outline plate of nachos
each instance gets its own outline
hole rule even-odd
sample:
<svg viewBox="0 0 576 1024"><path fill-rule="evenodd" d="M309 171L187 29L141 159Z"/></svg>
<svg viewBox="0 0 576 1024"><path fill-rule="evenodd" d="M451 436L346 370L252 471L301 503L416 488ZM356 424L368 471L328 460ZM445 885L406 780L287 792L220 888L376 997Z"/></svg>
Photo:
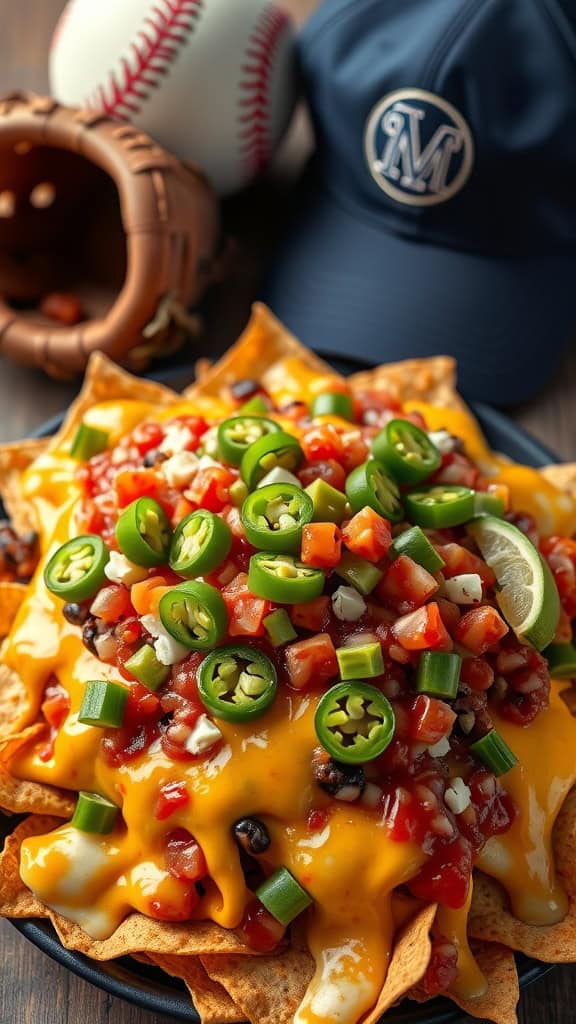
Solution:
<svg viewBox="0 0 576 1024"><path fill-rule="evenodd" d="M238 343L181 395L124 373L102 356L93 356L82 391L55 436L0 448L0 491L21 549L20 573L5 571L0 587L0 800L7 836L0 863L0 914L19 923L46 919L77 971L80 953L97 968L130 956L141 972L184 982L194 1002L168 1006L167 982L158 982L159 999L182 1019L280 1024L372 1024L378 1020L448 1020L446 1005L420 1006L442 994L470 1015L504 1024L517 1021L517 952L549 964L576 961L574 834L576 827L572 621L576 614L576 492L573 466L531 469L490 450L475 418L456 392L452 359L412 360L343 377L293 338L261 305ZM126 960L109 975L122 991Z"/></svg>

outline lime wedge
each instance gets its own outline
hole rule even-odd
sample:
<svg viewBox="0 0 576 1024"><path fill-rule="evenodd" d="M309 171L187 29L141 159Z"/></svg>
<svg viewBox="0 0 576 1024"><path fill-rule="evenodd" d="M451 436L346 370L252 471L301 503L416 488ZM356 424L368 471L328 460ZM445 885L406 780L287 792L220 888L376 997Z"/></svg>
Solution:
<svg viewBox="0 0 576 1024"><path fill-rule="evenodd" d="M468 530L478 546L484 559L496 575L498 588L497 601L505 618L521 642L529 644L539 651L543 650L552 640L556 632L560 613L560 601L556 585L550 569L529 539L517 528L504 520L485 515L469 524Z"/></svg>

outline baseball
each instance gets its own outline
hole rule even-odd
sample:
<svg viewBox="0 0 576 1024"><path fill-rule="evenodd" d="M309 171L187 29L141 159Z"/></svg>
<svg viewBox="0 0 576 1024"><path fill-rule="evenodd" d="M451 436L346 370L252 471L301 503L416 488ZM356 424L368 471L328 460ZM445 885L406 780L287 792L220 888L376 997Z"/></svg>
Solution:
<svg viewBox="0 0 576 1024"><path fill-rule="evenodd" d="M50 77L53 96L66 105L86 106L138 126L185 161L193 161L203 168L218 193L226 196L251 182L268 164L289 123L297 96L293 26L287 13L267 0L69 0L55 31L50 54Z"/></svg>

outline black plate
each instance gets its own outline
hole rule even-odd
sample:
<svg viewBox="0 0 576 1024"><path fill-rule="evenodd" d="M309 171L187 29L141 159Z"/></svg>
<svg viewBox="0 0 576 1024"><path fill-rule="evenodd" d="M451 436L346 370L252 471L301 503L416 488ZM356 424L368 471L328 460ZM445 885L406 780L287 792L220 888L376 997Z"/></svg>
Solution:
<svg viewBox="0 0 576 1024"><path fill-rule="evenodd" d="M93 962L81 954L67 950L61 945L51 925L45 921L13 921L14 926L41 950L80 977L107 992L152 1012L190 1023L199 1021L184 985L176 979L170 979L161 971L141 964L129 957L106 963ZM498 411L480 403L472 405L491 447L524 464L538 467L558 460L550 451ZM448 1000L436 999L423 1007L407 1001L386 1014L385 1024L448 1024L463 1019L461 1014ZM525 987L542 977L553 968L518 955L517 960L521 988ZM334 358L329 360L339 372L348 373L367 367L360 360ZM35 436L48 436L58 429L63 419L62 414L47 422L35 432ZM4 838L14 827L14 820L0 814L0 838ZM175 379L174 371L169 371L155 376L166 384ZM184 371L177 371L180 383Z"/></svg>

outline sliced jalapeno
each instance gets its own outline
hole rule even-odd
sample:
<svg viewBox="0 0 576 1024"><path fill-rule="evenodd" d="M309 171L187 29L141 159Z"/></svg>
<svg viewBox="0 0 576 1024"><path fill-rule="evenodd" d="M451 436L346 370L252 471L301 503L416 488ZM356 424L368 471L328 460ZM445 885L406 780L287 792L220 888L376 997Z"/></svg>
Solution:
<svg viewBox="0 0 576 1024"><path fill-rule="evenodd" d="M250 490L254 489L262 478L276 467L292 472L298 468L304 457L301 447L296 438L280 430L271 434L267 434L256 441L247 448L242 458L241 465L241 474L242 478Z"/></svg>
<svg viewBox="0 0 576 1024"><path fill-rule="evenodd" d="M475 492L465 486L436 484L413 491L405 497L406 509L410 520L417 525L427 528L441 528L450 527L462 524L468 521L474 516L475 500Z"/></svg>
<svg viewBox="0 0 576 1024"><path fill-rule="evenodd" d="M344 763L358 764L373 760L386 750L393 738L395 729L395 716L392 706L382 692L370 684L358 681L338 684L327 691L320 700L315 717L315 727L318 738L324 749L337 760Z"/></svg>
<svg viewBox="0 0 576 1024"><path fill-rule="evenodd" d="M133 502L123 511L116 525L116 539L123 554L133 563L147 568L164 564L168 561L171 539L171 528L168 518L160 505L153 498L143 497Z"/></svg>
<svg viewBox="0 0 576 1024"><path fill-rule="evenodd" d="M346 494L348 501L354 512L360 512L364 507L369 506L380 515L392 522L398 522L402 520L404 512L397 483L389 477L375 460L370 460L352 470L346 481Z"/></svg>
<svg viewBox="0 0 576 1024"><path fill-rule="evenodd" d="M228 618L225 602L217 589L201 581L195 580L178 585L162 596L159 605L159 614L164 627L173 637L191 650L209 650L217 645L226 633Z"/></svg>
<svg viewBox="0 0 576 1024"><path fill-rule="evenodd" d="M110 553L100 536L94 535L83 535L68 542L58 549L48 562L44 572L45 585L52 593L66 601L82 602L92 597L100 588L105 580L105 568L109 560Z"/></svg>
<svg viewBox="0 0 576 1024"><path fill-rule="evenodd" d="M205 509L198 509L180 522L173 536L169 558L170 567L181 576L192 577L212 572L228 556L232 543L232 535L228 526L220 517Z"/></svg>
<svg viewBox="0 0 576 1024"><path fill-rule="evenodd" d="M325 578L322 571L304 564L291 555L271 552L259 552L250 559L248 579L248 587L254 595L282 604L297 604L310 601L321 595L324 587Z"/></svg>
<svg viewBox="0 0 576 1024"><path fill-rule="evenodd" d="M273 703L277 688L277 676L275 668L270 659L255 648L239 645L229 645L220 648L207 656L201 664L197 675L199 695L207 710L217 718L233 722L249 721L260 716Z"/></svg>
<svg viewBox="0 0 576 1024"><path fill-rule="evenodd" d="M251 444L270 434L281 432L280 426L275 422L263 416L255 416L244 415L231 417L218 426L218 448L220 456L224 461L236 466L241 464L243 456Z"/></svg>
<svg viewBox="0 0 576 1024"><path fill-rule="evenodd" d="M242 507L241 516L247 539L252 546L263 550L295 553L300 550L303 526L312 522L314 511L312 498L299 487L289 484L271 484L262 487L251 493L246 499Z"/></svg>
<svg viewBox="0 0 576 1024"><path fill-rule="evenodd" d="M393 419L381 430L372 443L372 453L374 457L396 481L402 484L416 484L426 479L440 467L442 459L441 454L426 433L414 424L402 419Z"/></svg>
<svg viewBox="0 0 576 1024"><path fill-rule="evenodd" d="M312 417L329 416L337 416L350 421L354 419L352 398L348 395L337 392L326 392L316 396L312 401L310 407L310 413Z"/></svg>
<svg viewBox="0 0 576 1024"><path fill-rule="evenodd" d="M109 440L109 434L106 432L88 425L82 422L78 427L77 431L71 445L70 452L70 456L79 461L87 461L95 455L104 451L107 447Z"/></svg>

